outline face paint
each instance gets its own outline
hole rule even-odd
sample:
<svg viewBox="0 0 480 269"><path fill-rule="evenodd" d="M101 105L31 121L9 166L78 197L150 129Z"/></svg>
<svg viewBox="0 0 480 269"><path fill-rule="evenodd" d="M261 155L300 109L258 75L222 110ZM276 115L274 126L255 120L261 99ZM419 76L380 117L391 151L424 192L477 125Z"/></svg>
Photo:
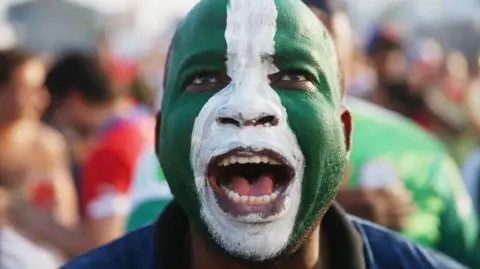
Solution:
<svg viewBox="0 0 480 269"><path fill-rule="evenodd" d="M285 251L291 251L298 245L315 223L333 198L341 178L346 159L346 146L341 122L340 91L336 55L326 31L306 6L295 0L204 0L192 10L177 32L170 54L165 91L162 106L162 119L159 143L160 160L166 177L174 195L193 223L224 251L245 259L257 261L273 258ZM197 89L206 82L214 88L207 90L190 91L192 85ZM225 73L228 81L220 84L218 73Z"/></svg>
<svg viewBox="0 0 480 269"><path fill-rule="evenodd" d="M211 233L227 251L237 254L260 259L272 257L283 249L293 228L301 197L300 186L303 172L304 160L295 136L287 124L287 114L278 94L270 86L269 76L278 71L273 64L274 45L277 11L274 1L242 0L231 0L227 12L227 22L225 36L227 47L227 71L232 83L212 96L203 107L195 121L192 137L191 161L193 165L197 190L200 200L202 218L207 224ZM275 186L273 170L258 171L254 176L259 183L251 183L245 175L233 173L232 181L217 184L223 189L224 201L205 181L209 164L215 157L225 155L218 162L227 161L228 169L232 169L238 163L255 163L262 159L269 160L266 150L270 150L275 155L286 160L286 165L294 169L296 177L286 190ZM214 176L209 180L219 180Z"/></svg>

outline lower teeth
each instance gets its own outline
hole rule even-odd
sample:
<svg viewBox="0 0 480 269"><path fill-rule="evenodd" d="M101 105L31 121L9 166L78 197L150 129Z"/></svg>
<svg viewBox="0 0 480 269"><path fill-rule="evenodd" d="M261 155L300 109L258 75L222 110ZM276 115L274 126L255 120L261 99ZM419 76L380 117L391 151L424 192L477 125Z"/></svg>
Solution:
<svg viewBox="0 0 480 269"><path fill-rule="evenodd" d="M259 205L268 203L274 200L278 197L280 193L279 191L275 191L271 194L269 195L257 196L248 196L242 195L242 196L226 187L221 187L221 188L230 200L236 203L239 203L249 205Z"/></svg>

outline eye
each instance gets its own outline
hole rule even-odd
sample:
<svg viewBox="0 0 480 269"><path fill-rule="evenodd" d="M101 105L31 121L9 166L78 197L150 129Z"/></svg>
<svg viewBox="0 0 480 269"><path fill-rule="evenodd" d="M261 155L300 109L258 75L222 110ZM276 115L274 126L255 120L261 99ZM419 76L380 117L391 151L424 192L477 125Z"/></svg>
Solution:
<svg viewBox="0 0 480 269"><path fill-rule="evenodd" d="M311 79L311 75L306 72L301 71L297 70L292 70L288 71L281 71L277 73L270 76L271 86L276 87L293 90L313 90L315 86Z"/></svg>
<svg viewBox="0 0 480 269"><path fill-rule="evenodd" d="M225 74L217 73L200 73L191 77L191 79L187 82L186 91L189 92L199 92L211 90L217 90L225 87L230 82L229 78Z"/></svg>
<svg viewBox="0 0 480 269"><path fill-rule="evenodd" d="M282 76L281 76L280 80L284 81L293 82L303 82L308 81L308 79L305 75L298 73L288 73L290 74L286 74Z"/></svg>
<svg viewBox="0 0 480 269"><path fill-rule="evenodd" d="M200 76L195 76L192 80L191 84L194 85L214 84L218 83L218 82L217 78L213 75L198 75Z"/></svg>

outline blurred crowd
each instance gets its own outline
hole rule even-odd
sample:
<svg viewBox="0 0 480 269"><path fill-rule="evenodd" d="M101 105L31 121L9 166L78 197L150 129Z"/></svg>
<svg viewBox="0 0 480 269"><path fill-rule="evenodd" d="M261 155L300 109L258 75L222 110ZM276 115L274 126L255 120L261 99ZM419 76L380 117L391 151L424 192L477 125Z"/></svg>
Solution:
<svg viewBox="0 0 480 269"><path fill-rule="evenodd" d="M66 261L124 234L131 219L134 180L153 148L155 115L160 108L163 68L168 47L155 45L146 57L136 58L120 56L114 43L120 40L109 38L108 33L97 38L93 47L85 50L67 46L49 51L21 42L6 42L0 52L0 269L13 269L8 264L22 264L23 268L57 268ZM460 187L469 192L460 192L460 211L470 208L476 218L480 212L480 73L480 53L475 60L461 50L448 49L438 40L430 36L415 37L414 44L400 23L380 21L360 45L356 41L348 16L343 6L330 11L312 5L312 10L322 19L334 37L344 72L344 81L349 95L400 114L427 133L428 139L441 141L461 175ZM411 214L410 203L419 197L412 197L407 183L399 188L390 190L380 186L371 192L353 193L358 188L346 187L339 195L338 199L351 213L401 231L407 224L401 219ZM360 209L348 205L361 203L354 199L368 200L368 210ZM162 44L168 44L170 37L162 36ZM347 182L355 170L345 173ZM381 203L389 205L383 210L376 207ZM56 36L54 32L49 38L54 44ZM161 180L162 176L160 169L154 171ZM465 263L471 262L459 257L453 257ZM378 118L384 117L382 110L378 110ZM393 140L388 141L393 147L397 142ZM399 212L396 216L390 215L392 211ZM475 252L480 257L480 247ZM20 30L12 26L12 32Z"/></svg>

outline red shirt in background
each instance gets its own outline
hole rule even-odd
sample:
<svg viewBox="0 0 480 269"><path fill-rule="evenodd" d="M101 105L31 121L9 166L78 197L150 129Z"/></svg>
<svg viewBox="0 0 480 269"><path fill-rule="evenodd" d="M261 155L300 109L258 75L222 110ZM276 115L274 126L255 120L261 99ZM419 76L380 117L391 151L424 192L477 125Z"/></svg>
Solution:
<svg viewBox="0 0 480 269"><path fill-rule="evenodd" d="M434 133L434 129L431 121L426 111L422 110L421 110L414 114L414 115L412 119L414 121L421 127L427 131L431 133Z"/></svg>
<svg viewBox="0 0 480 269"><path fill-rule="evenodd" d="M129 213L130 209L130 190L135 169L144 149L151 145L154 140L154 135L155 119L148 112L133 112L129 117L116 119L108 124L104 130L103 134L96 149L95 148L83 167L81 174L80 188L81 196L81 207L85 217L94 219L110 217L116 215L125 215Z"/></svg>

